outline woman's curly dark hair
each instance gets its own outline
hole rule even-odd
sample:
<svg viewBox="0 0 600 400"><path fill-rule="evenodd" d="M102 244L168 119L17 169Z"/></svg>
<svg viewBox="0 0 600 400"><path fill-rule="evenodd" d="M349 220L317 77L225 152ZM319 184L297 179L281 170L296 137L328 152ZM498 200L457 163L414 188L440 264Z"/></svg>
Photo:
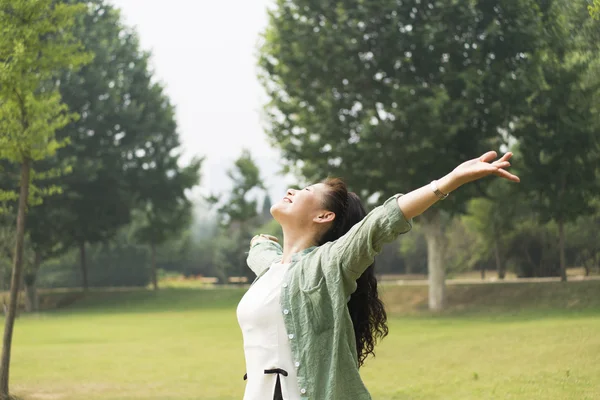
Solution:
<svg viewBox="0 0 600 400"><path fill-rule="evenodd" d="M359 367L363 365L366 359L370 354L375 356L374 348L377 341L388 335L387 316L383 303L378 297L377 282L374 270L375 264L371 264L357 280L357 289L351 296L347 306L354 327ZM327 210L334 212L336 216L331 227L320 240L319 245L338 239L349 231L352 227L366 216L366 212L358 196L352 192L348 192L346 184L338 178L330 178L322 181L329 189L325 197L324 206Z"/></svg>

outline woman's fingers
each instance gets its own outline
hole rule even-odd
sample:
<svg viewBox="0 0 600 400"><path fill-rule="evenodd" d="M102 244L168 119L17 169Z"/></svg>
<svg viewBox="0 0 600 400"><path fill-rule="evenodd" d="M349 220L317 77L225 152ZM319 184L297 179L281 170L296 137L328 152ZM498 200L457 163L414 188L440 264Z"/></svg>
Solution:
<svg viewBox="0 0 600 400"><path fill-rule="evenodd" d="M503 169L499 168L493 173L496 175L503 178L516 182L520 182L520 178L518 176L514 175Z"/></svg>
<svg viewBox="0 0 600 400"><path fill-rule="evenodd" d="M498 168L507 168L511 166L510 162L506 161L503 161L499 160L495 162L492 165Z"/></svg>
<svg viewBox="0 0 600 400"><path fill-rule="evenodd" d="M508 152L504 154L500 160L497 161L505 162L503 161L508 161L513 155L513 153L512 152Z"/></svg>
<svg viewBox="0 0 600 400"><path fill-rule="evenodd" d="M497 156L497 152L493 151L489 151L482 155L479 159L479 160L483 162L492 163L494 159L496 159L498 155ZM501 163L507 161L513 156L513 152L506 152L500 159L495 161L494 163Z"/></svg>
<svg viewBox="0 0 600 400"><path fill-rule="evenodd" d="M482 155L479 159L481 161L488 163L497 158L497 153L494 151L489 151Z"/></svg>

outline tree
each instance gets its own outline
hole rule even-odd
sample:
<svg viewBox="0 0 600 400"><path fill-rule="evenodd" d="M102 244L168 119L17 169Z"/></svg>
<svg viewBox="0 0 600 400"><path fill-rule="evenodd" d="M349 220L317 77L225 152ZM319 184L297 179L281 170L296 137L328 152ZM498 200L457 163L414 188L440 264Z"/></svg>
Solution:
<svg viewBox="0 0 600 400"><path fill-rule="evenodd" d="M519 201L505 201L506 198L519 199L519 193L516 189L512 188L504 181L499 180L489 186L485 197L479 197L470 200L467 205L467 214L462 218L465 224L477 237L477 244L473 244L470 254L477 254L479 259L494 258L498 279L504 279L506 274L506 259L507 235L521 214L518 210Z"/></svg>
<svg viewBox="0 0 600 400"><path fill-rule="evenodd" d="M198 184L201 160L194 161L188 166L182 169L178 167L177 162L179 157L169 156L160 167L154 170L154 177L149 176L147 181L150 185L148 193L142 197L141 205L136 211L138 218L137 225L134 218L134 235L137 241L150 246L151 256L151 274L154 291L158 289L156 258L156 251L158 246L182 233L185 228L189 227L192 221L192 205L185 192Z"/></svg>
<svg viewBox="0 0 600 400"><path fill-rule="evenodd" d="M565 251L565 224L583 215L590 215L594 210L590 202L600 190L600 183L596 175L600 165L600 142L597 137L600 130L600 119L597 113L600 95L600 82L598 78L590 79L590 70L598 62L598 41L589 41L587 25L597 25L586 21L573 6L572 2L556 2L551 12L560 16L555 23L547 26L544 31L547 45L539 49L536 56L540 61L538 78L522 83L531 85L531 94L528 99L530 111L519 119L513 134L518 140L523 162L522 176L528 183L531 204L540 217L541 224L555 219L558 229L558 248L561 276L562 281L567 281ZM595 33L600 33L600 29L596 28Z"/></svg>
<svg viewBox="0 0 600 400"><path fill-rule="evenodd" d="M53 155L65 142L55 138L55 132L75 117L62 102L55 83L48 80L61 68L72 70L90 60L89 54L83 53L80 44L75 38L72 31L74 18L84 7L56 3L51 0L1 0L0 8L0 158L20 165L20 186L18 200L16 234L10 301L6 318L0 372L0 399L9 399L9 370L12 338L17 302L17 295L21 280L26 219L33 163Z"/></svg>
<svg viewBox="0 0 600 400"><path fill-rule="evenodd" d="M62 193L61 178L71 171L71 166L63 159L61 163L55 156L36 161L36 171L32 170L30 184L30 193L28 203L30 207L27 214L27 222L26 231L27 243L24 247L25 251L35 254L30 263L25 263L23 269L23 280L26 295L25 302L27 312L37 311L37 293L35 285L37 273L43 259L51 256L58 255L65 250L56 243L56 238L60 236L55 229L60 226L61 216L56 214L56 210L47 210L42 200L47 201L54 195ZM19 180L20 167L5 160L0 160L0 169L3 173L0 177L0 192L15 194L15 187ZM0 214L4 213L10 215L16 204L14 196L9 196L5 201Z"/></svg>
<svg viewBox="0 0 600 400"><path fill-rule="evenodd" d="M597 198L591 203L595 210L594 214L587 216L581 216L573 223L569 227L567 237L569 240L567 241L576 254L574 262L584 267L586 276L590 275L592 268L596 269L597 273L600 273L600 198Z"/></svg>
<svg viewBox="0 0 600 400"><path fill-rule="evenodd" d="M67 252L69 248L61 239L65 237L64 226L64 218L68 218L67 210L59 207L48 207L46 203L55 204L53 197L48 197L41 205L30 210L28 217L28 225L27 229L31 250L34 255L30 267L25 270L23 282L25 286L27 311L32 312L38 311L39 305L37 293L37 279L38 273L43 262L50 258L58 257ZM53 164L58 163L54 159Z"/></svg>
<svg viewBox="0 0 600 400"><path fill-rule="evenodd" d="M151 96L146 96L143 113L146 117L142 121L145 140L143 151L138 152L137 157L141 164L136 168L128 169L130 185L136 196L138 221L134 229L134 235L138 241L149 246L151 251L151 273L154 290L158 290L156 258L156 247L182 232L192 222L192 205L185 193L199 183L202 159L193 159L187 167L181 167L180 144L175 117L175 111L160 85L153 85L150 89Z"/></svg>
<svg viewBox="0 0 600 400"><path fill-rule="evenodd" d="M220 238L217 242L217 248L215 252L215 264L221 267L223 273L222 278L228 275L236 274L237 276L246 275L250 273L246 266L245 259L248 246L254 231L260 223L259 218L257 196L264 189L259 170L248 150L243 150L241 156L234 162L234 167L227 172L228 177L232 180L233 186L230 193L224 196L225 200L213 196L212 201L214 205L219 203L218 212L222 219L220 225ZM252 196L253 192L257 194Z"/></svg>
<svg viewBox="0 0 600 400"><path fill-rule="evenodd" d="M366 198L378 193L379 198L420 186L451 171L457 163L492 148L499 149L504 140L498 128L507 127L515 113L520 111L526 97L519 82L525 66L533 62L528 57L538 46L545 5L532 0L475 2L464 0L442 3L384 0L374 2L352 1L331 5L307 0L278 0L265 33L260 57L261 79L271 99L267 106L268 132L273 143L281 149L289 170L314 181L327 174L344 177L351 188ZM445 299L445 275L443 263L444 233L440 212L445 209L449 214L462 212L466 198L483 193L485 184L481 182L460 190L439 206L419 217L428 246L429 307L436 310L443 308Z"/></svg>
<svg viewBox="0 0 600 400"><path fill-rule="evenodd" d="M399 242L399 252L404 261L405 268L404 272L408 275L415 274L421 274L427 272L427 244L421 228L419 224L415 223L410 235L404 235Z"/></svg>
<svg viewBox="0 0 600 400"><path fill-rule="evenodd" d="M499 201L481 197L470 200L468 204L468 214L464 216L463 221L469 230L475 233L474 242L471 243L472 247L472 252L466 253L476 257L478 262L480 259L490 258L492 253L495 261L497 274L499 279L504 279L506 274L506 265L504 261L504 248L501 233L501 227L503 223L502 205ZM481 268L482 280L485 276L485 269Z"/></svg>
<svg viewBox="0 0 600 400"><path fill-rule="evenodd" d="M59 220L54 222L54 235L37 238L51 242L47 247L79 248L81 284L85 290L89 286L86 249L87 244L107 242L124 226L130 222L132 210L142 201L144 186L151 184L150 178L160 164L165 152L174 148L170 136L175 130L173 111L160 84L153 81L149 63L150 54L141 50L137 36L133 30L124 26L118 10L105 0L69 0L68 3L85 3L87 11L75 21L75 35L80 38L84 47L95 54L94 61L77 72L64 71L57 75L63 100L69 107L81 115L80 119L57 132L57 138L69 140L70 145L59 150L56 162L68 160L77 167L60 181L65 190L62 195L49 199L35 216L34 226L47 226L46 216L60 214ZM156 186L155 191L163 190Z"/></svg>
<svg viewBox="0 0 600 400"><path fill-rule="evenodd" d="M556 240L558 229L554 220L544 224L540 223L539 216L534 212L529 214L524 214L519 217L507 236L506 259L507 266L515 271L518 277L535 277L560 276L560 263L556 256L556 249L557 245Z"/></svg>

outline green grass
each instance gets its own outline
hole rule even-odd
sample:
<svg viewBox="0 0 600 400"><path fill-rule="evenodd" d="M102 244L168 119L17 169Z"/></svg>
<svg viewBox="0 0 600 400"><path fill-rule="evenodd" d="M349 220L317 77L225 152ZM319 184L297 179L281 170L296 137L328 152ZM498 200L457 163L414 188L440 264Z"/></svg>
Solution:
<svg viewBox="0 0 600 400"><path fill-rule="evenodd" d="M423 291L410 287L385 287L385 299L393 314L390 318L390 334L377 348L377 355L361 370L364 379L375 400L520 399L569 400L600 399L600 281L565 284L536 284L527 288L511 285L481 285L485 290L467 286L448 289L453 304L450 312L435 316L414 311L421 307ZM15 332L11 372L11 391L26 400L187 399L225 400L242 398L245 382L241 379L245 371L241 337L235 315L235 307L244 289L168 289L163 291L95 292L63 309L19 318ZM414 305L408 316L404 301Z"/></svg>

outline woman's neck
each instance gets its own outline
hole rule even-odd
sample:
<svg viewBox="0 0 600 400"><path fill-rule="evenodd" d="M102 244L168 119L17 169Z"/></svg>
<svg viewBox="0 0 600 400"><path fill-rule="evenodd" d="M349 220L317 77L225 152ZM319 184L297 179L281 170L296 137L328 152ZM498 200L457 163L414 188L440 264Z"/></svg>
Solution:
<svg viewBox="0 0 600 400"><path fill-rule="evenodd" d="M311 232L302 232L297 230L291 229L283 229L283 256L282 263L287 263L291 262L292 255L299 252L316 245L314 238L315 234Z"/></svg>

